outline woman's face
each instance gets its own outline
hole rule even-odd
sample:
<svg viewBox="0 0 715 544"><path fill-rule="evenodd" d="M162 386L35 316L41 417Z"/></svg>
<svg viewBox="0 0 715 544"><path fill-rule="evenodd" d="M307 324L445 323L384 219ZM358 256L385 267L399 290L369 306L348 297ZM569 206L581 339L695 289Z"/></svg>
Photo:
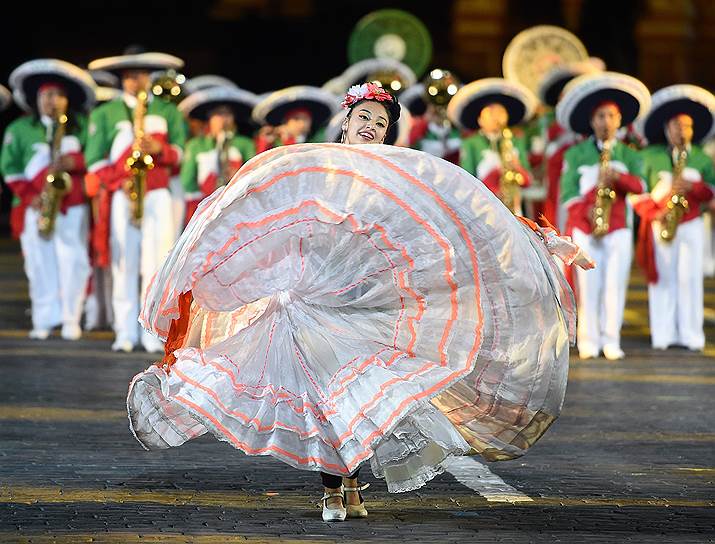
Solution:
<svg viewBox="0 0 715 544"><path fill-rule="evenodd" d="M389 119L386 107L375 101L366 100L355 106L343 123L342 128L345 134L345 143L352 144L376 144L383 143L389 126Z"/></svg>

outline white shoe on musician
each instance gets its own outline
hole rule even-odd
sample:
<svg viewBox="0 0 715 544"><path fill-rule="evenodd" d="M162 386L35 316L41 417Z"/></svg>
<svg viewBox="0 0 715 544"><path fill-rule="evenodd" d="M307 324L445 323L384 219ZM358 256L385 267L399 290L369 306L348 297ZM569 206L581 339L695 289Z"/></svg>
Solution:
<svg viewBox="0 0 715 544"><path fill-rule="evenodd" d="M47 329L33 328L28 334L28 338L38 340L44 340L49 337L50 331Z"/></svg>
<svg viewBox="0 0 715 544"><path fill-rule="evenodd" d="M61 333L61 337L66 340L75 341L80 339L82 335L82 330L80 326L75 324L66 324L62 326Z"/></svg>
<svg viewBox="0 0 715 544"><path fill-rule="evenodd" d="M603 348L603 353L605 358L611 361L624 359L625 354L619 346L613 345L605 345Z"/></svg>
<svg viewBox="0 0 715 544"><path fill-rule="evenodd" d="M121 351L127 353L132 352L134 348L134 344L129 340L125 340L117 339L112 345L111 349L115 352Z"/></svg>

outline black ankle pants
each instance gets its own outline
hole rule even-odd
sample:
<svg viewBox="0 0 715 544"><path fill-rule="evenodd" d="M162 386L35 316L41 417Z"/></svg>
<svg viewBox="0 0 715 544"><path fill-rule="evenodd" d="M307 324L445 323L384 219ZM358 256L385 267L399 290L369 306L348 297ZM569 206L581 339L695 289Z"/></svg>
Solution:
<svg viewBox="0 0 715 544"><path fill-rule="evenodd" d="M343 476L336 475L320 472L323 486L329 488L333 489L338 488L342 485ZM354 473L346 478L352 479L357 478L360 470L359 467Z"/></svg>

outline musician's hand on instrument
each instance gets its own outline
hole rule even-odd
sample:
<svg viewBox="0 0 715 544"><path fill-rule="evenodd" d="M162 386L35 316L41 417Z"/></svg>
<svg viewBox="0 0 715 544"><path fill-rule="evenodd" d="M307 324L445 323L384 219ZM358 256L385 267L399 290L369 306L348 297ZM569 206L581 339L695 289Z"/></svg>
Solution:
<svg viewBox="0 0 715 544"><path fill-rule="evenodd" d="M674 192L680 194L685 194L692 190L693 183L684 179L679 177L675 179L673 183L673 188L672 186Z"/></svg>
<svg viewBox="0 0 715 544"><path fill-rule="evenodd" d="M161 152L163 147L160 141L150 136L145 136L140 142L140 148L142 152L148 154L152 156L158 156Z"/></svg>
<svg viewBox="0 0 715 544"><path fill-rule="evenodd" d="M621 173L613 168L609 167L606 171L605 179L608 186L611 187L619 180Z"/></svg>
<svg viewBox="0 0 715 544"><path fill-rule="evenodd" d="M74 157L70 155L63 155L56 160L51 166L51 169L55 171L71 172L75 170L76 166L76 161Z"/></svg>
<svg viewBox="0 0 715 544"><path fill-rule="evenodd" d="M34 196L30 202L29 206L33 209L36 210L40 210L41 206L41 198L39 194L35 196Z"/></svg>
<svg viewBox="0 0 715 544"><path fill-rule="evenodd" d="M273 126L266 125L260 128L258 132L259 136L269 143L273 143L277 137L276 130Z"/></svg>

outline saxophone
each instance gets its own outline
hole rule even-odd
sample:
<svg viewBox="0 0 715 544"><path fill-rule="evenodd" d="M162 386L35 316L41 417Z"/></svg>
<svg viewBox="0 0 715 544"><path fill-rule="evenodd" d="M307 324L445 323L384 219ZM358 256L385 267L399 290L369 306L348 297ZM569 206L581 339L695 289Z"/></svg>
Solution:
<svg viewBox="0 0 715 544"><path fill-rule="evenodd" d="M513 214L517 209L520 200L520 187L523 186L525 181L523 176L518 170L515 165L516 157L513 144L513 138L512 131L508 128L504 128L502 132L502 138L499 144L499 153L502 165L502 171L499 182L500 199L509 209Z"/></svg>
<svg viewBox="0 0 715 544"><path fill-rule="evenodd" d="M40 214L38 220L38 229L41 236L45 238L50 238L54 232L57 216L62 198L72 190L72 178L68 172L56 170L50 170L46 177L44 186L40 196ZM61 156L61 144L66 131L68 119L65 110L58 112L54 130L50 145L50 156L51 164L55 163Z"/></svg>
<svg viewBox="0 0 715 544"><path fill-rule="evenodd" d="M227 178L224 174L229 162L229 156L228 154L231 142L234 136L234 132L230 130L222 132L221 136L223 137L218 147L218 167L219 167L217 187L222 187L229 181L230 177Z"/></svg>
<svg viewBox="0 0 715 544"><path fill-rule="evenodd" d="M607 185L606 175L611 156L611 141L604 141L602 150L600 155L599 166L598 181L596 189L596 200L592 212L591 220L593 231L593 236L600 238L609 233L611 210L616 198L616 194L613 188Z"/></svg>
<svg viewBox="0 0 715 544"><path fill-rule="evenodd" d="M660 239L666 242L671 242L675 237L679 223L689 208L689 204L684 194L678 193L672 192L666 206L666 211L660 222ZM684 147L678 151L678 157L673 168L672 176L673 182L681 176L686 165L687 157L687 149Z"/></svg>
<svg viewBox="0 0 715 544"><path fill-rule="evenodd" d="M130 175L125 185L126 191L130 202L131 216L132 223L138 228L141 224L144 208L144 198L146 190L147 177L148 171L155 167L152 156L141 151L140 145L144 135L144 119L146 112L148 100L148 92L141 89L137 94L137 104L134 110L133 119L133 125L134 139L130 156L127 158L125 166Z"/></svg>

